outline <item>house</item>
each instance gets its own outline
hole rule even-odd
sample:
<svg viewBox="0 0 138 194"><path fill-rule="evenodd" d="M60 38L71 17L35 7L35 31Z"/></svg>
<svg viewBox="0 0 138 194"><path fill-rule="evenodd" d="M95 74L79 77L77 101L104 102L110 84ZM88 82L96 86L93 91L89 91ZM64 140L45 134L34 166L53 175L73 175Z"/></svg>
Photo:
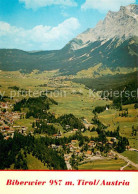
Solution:
<svg viewBox="0 0 138 194"><path fill-rule="evenodd" d="M4 140L8 140L10 137L11 136L8 136L4 137Z"/></svg>
<svg viewBox="0 0 138 194"><path fill-rule="evenodd" d="M93 145L90 143L88 143L88 146L91 147Z"/></svg>
<svg viewBox="0 0 138 194"><path fill-rule="evenodd" d="M62 137L62 132L60 130L58 133L59 138L61 135Z"/></svg>
<svg viewBox="0 0 138 194"><path fill-rule="evenodd" d="M58 134L54 134L53 137L58 138L59 137Z"/></svg>
<svg viewBox="0 0 138 194"><path fill-rule="evenodd" d="M47 125L52 125L52 123L47 123Z"/></svg>
<svg viewBox="0 0 138 194"><path fill-rule="evenodd" d="M78 129L73 129L73 131L78 131Z"/></svg>
<svg viewBox="0 0 138 194"><path fill-rule="evenodd" d="M27 128L26 127L22 127L21 129L21 133L24 134L27 130Z"/></svg>
<svg viewBox="0 0 138 194"><path fill-rule="evenodd" d="M73 145L68 146L70 147L70 151L73 152L75 149Z"/></svg>
<svg viewBox="0 0 138 194"><path fill-rule="evenodd" d="M10 127L8 126L6 126L2 129L8 131L10 130Z"/></svg>
<svg viewBox="0 0 138 194"><path fill-rule="evenodd" d="M113 146L113 142L112 141L108 141L109 146L112 147Z"/></svg>
<svg viewBox="0 0 138 194"><path fill-rule="evenodd" d="M88 155L92 155L92 151L89 150L85 153Z"/></svg>
<svg viewBox="0 0 138 194"><path fill-rule="evenodd" d="M94 148L96 145L97 144L93 141L90 141L88 144L89 147Z"/></svg>
<svg viewBox="0 0 138 194"><path fill-rule="evenodd" d="M85 156L89 158L90 157L93 155L92 151L88 150L85 154Z"/></svg>
<svg viewBox="0 0 138 194"><path fill-rule="evenodd" d="M111 140L112 142L116 142L118 140L114 137L112 137Z"/></svg>
<svg viewBox="0 0 138 194"><path fill-rule="evenodd" d="M77 142L77 140L72 140L71 142L72 144L76 144Z"/></svg>
<svg viewBox="0 0 138 194"><path fill-rule="evenodd" d="M55 144L51 144L52 149L57 149L57 146Z"/></svg>
<svg viewBox="0 0 138 194"><path fill-rule="evenodd" d="M69 161L70 158L66 158L63 160L68 161Z"/></svg>
<svg viewBox="0 0 138 194"><path fill-rule="evenodd" d="M20 127L22 126L13 126L13 128L18 129L22 128Z"/></svg>
<svg viewBox="0 0 138 194"><path fill-rule="evenodd" d="M129 150L131 147L130 146L126 146L126 150Z"/></svg>
<svg viewBox="0 0 138 194"><path fill-rule="evenodd" d="M98 142L98 145L102 145L103 143L102 142Z"/></svg>
<svg viewBox="0 0 138 194"><path fill-rule="evenodd" d="M80 150L76 150L75 152L78 156L80 154Z"/></svg>
<svg viewBox="0 0 138 194"><path fill-rule="evenodd" d="M70 129L70 125L66 125L65 127L67 129L65 130Z"/></svg>
<svg viewBox="0 0 138 194"><path fill-rule="evenodd" d="M115 154L114 154L111 152L110 151L107 155L107 157L112 158L112 159L115 158Z"/></svg>
<svg viewBox="0 0 138 194"><path fill-rule="evenodd" d="M110 108L106 107L106 111L110 110L108 109Z"/></svg>
<svg viewBox="0 0 138 194"><path fill-rule="evenodd" d="M83 128L82 127L81 132L84 132L85 129Z"/></svg>

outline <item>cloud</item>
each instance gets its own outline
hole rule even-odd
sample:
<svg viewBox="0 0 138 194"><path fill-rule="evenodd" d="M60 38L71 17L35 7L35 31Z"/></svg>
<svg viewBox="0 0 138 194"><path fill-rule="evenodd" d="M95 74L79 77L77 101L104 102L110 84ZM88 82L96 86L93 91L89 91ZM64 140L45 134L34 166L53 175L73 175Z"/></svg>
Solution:
<svg viewBox="0 0 138 194"><path fill-rule="evenodd" d="M77 3L73 0L19 0L20 3L24 3L26 8L29 9L29 8L36 9L43 7L54 5L70 6L77 6Z"/></svg>
<svg viewBox="0 0 138 194"><path fill-rule="evenodd" d="M65 45L69 40L73 38L76 34L75 32L79 29L80 25L78 20L77 19L72 17L66 20L55 27L39 25L34 27L34 28L27 30L23 28L18 28L7 23L2 21L0 21L0 44L1 48L15 48L27 50L44 50L59 49Z"/></svg>
<svg viewBox="0 0 138 194"><path fill-rule="evenodd" d="M136 3L136 0L86 0L86 2L80 7L85 10L88 9L95 9L102 12L105 12L110 10L111 11L118 11L121 5L122 6L126 6L132 3Z"/></svg>

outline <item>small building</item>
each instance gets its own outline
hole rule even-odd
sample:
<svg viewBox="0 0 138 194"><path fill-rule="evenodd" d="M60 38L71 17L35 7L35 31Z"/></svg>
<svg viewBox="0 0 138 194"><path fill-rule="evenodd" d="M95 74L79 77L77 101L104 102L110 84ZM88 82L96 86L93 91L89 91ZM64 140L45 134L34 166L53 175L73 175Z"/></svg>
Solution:
<svg viewBox="0 0 138 194"><path fill-rule="evenodd" d="M129 150L131 147L130 146L126 146L126 150Z"/></svg>
<svg viewBox="0 0 138 194"><path fill-rule="evenodd" d="M66 125L65 127L67 129L65 130L70 129L70 125Z"/></svg>
<svg viewBox="0 0 138 194"><path fill-rule="evenodd" d="M72 144L76 144L77 142L77 140L72 140L71 142Z"/></svg>
<svg viewBox="0 0 138 194"><path fill-rule="evenodd" d="M92 151L89 150L85 153L88 155L92 155Z"/></svg>
<svg viewBox="0 0 138 194"><path fill-rule="evenodd" d="M80 150L76 150L75 152L77 155L80 154Z"/></svg>
<svg viewBox="0 0 138 194"><path fill-rule="evenodd" d="M108 109L110 108L106 107L106 111L110 110Z"/></svg>
<svg viewBox="0 0 138 194"><path fill-rule="evenodd" d="M88 144L89 147L94 148L96 145L97 144L93 141L90 141Z"/></svg>
<svg viewBox="0 0 138 194"><path fill-rule="evenodd" d="M11 136L8 136L4 137L4 140L8 140L10 137Z"/></svg>
<svg viewBox="0 0 138 194"><path fill-rule="evenodd" d="M57 146L55 144L51 144L51 148L53 149L57 149Z"/></svg>
<svg viewBox="0 0 138 194"><path fill-rule="evenodd" d="M5 126L3 129L3 130L8 131L10 130L10 127L9 126Z"/></svg>
<svg viewBox="0 0 138 194"><path fill-rule="evenodd" d="M112 147L113 146L113 142L112 141L108 141L109 146Z"/></svg>
<svg viewBox="0 0 138 194"><path fill-rule="evenodd" d="M114 137L112 137L111 140L112 142L116 142L118 140Z"/></svg>
<svg viewBox="0 0 138 194"><path fill-rule="evenodd" d="M73 129L73 131L78 131L78 129Z"/></svg>

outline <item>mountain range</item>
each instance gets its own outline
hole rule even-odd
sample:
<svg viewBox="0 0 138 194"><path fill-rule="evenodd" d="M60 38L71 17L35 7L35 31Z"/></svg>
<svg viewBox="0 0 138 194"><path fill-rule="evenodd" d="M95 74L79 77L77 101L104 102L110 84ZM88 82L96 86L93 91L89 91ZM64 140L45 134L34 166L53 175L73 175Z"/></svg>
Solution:
<svg viewBox="0 0 138 194"><path fill-rule="evenodd" d="M125 7L120 7L120 10L117 12L111 12L110 10L104 20L98 23L95 28L91 28L79 35L68 43L65 47L60 50L51 51L29 52L24 51L16 49L0 49L0 70L9 71L14 71L19 70L23 72L28 73L36 69L40 71L51 70L58 69L61 75L72 75L77 73L81 71L95 66L101 63L101 68L104 69L108 68L112 71L114 71L118 68L137 68L138 50L138 38L137 34L138 30L138 5L130 5Z"/></svg>

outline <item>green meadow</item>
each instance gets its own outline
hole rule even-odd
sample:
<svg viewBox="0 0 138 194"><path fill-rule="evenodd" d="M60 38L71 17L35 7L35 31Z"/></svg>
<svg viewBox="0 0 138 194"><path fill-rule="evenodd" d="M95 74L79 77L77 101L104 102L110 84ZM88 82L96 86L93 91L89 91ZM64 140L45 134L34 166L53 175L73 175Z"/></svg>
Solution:
<svg viewBox="0 0 138 194"><path fill-rule="evenodd" d="M94 160L96 161L86 163L78 166L78 169L81 170L87 170L85 169L94 170L120 170L120 168L126 165L126 162L124 160L120 159L114 160L116 159L111 159L107 160L108 159L104 160Z"/></svg>
<svg viewBox="0 0 138 194"><path fill-rule="evenodd" d="M68 114L72 113L79 118L85 118L91 125L92 119L94 116L93 111L96 106L101 106L110 105L113 103L109 100L101 100L98 94L96 92L94 97L89 94L89 91L83 84L75 83L65 77L60 78L57 71L39 73L36 71L30 74L22 74L19 72L6 72L0 71L0 93L5 92L4 95L9 96L11 91L10 87L16 86L21 89L35 91L43 91L47 90L51 92L47 96L52 98L58 102L58 106L54 105L50 105L50 112L55 114L56 118L64 114ZM119 125L120 129L120 135L128 138L130 146L133 148L138 148L136 141L136 137L132 135L132 126L138 126L138 111L134 108L134 104L130 104L132 105L127 105L123 106L123 109L128 109L128 117L120 117L119 115L120 111L112 107L108 110L106 110L98 115L99 120L105 125L107 126L107 130L112 131L116 130ZM117 160L111 160L95 161L91 163L84 164L79 166L79 169L88 169L119 170L122 165L123 167L126 163L123 160L119 159ZM14 125L24 126L28 128L28 132L33 131L32 124L34 120L32 117L28 119L22 119L15 121ZM127 157L131 160L135 162L137 161L137 157L136 153L127 151L122 154ZM68 137L71 135L75 134L75 132L64 132L62 127L58 124L54 124L56 128L61 130L62 134L62 137ZM87 130L82 135L90 137L96 137L98 136L97 132L91 132ZM32 161L30 165L36 162L33 156L28 156L28 161ZM20 95L16 100L19 100L25 97ZM14 97L11 101L14 103L15 101ZM55 90L59 92L60 93L54 93ZM45 169L44 165L40 169ZM131 170L131 166L126 168ZM36 167L34 166L30 167L31 169ZM13 92L18 92L17 90Z"/></svg>

